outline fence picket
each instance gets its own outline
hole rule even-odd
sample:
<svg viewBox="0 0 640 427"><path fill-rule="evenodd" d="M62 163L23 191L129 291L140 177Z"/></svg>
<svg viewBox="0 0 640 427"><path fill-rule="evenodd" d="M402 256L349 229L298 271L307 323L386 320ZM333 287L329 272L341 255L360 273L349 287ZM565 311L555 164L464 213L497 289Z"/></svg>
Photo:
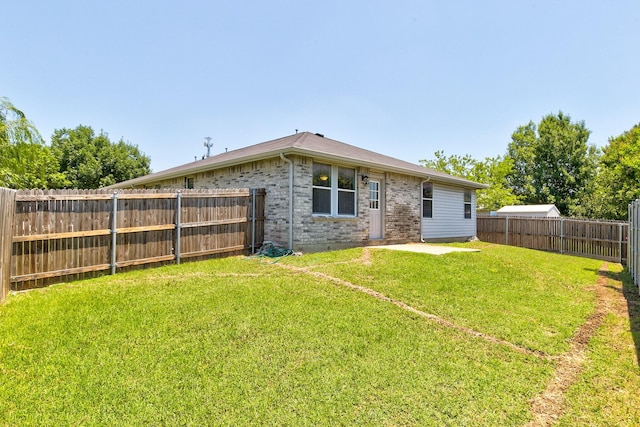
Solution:
<svg viewBox="0 0 640 427"><path fill-rule="evenodd" d="M34 191L17 191L0 189L0 231L6 229L0 250L0 277L2 288L1 301L10 288L19 290L77 278L90 277L101 274L110 269L112 273L149 264L179 263L181 258L200 258L253 252L251 242L254 238L257 246L262 246L264 231L264 189L251 191L247 189L215 190L182 190L176 193L165 190L121 190L116 193L104 190L86 191L68 190ZM255 225L248 210L252 203L256 205ZM9 255L3 259L2 247ZM14 199L7 198L5 194L14 195ZM247 237L255 230L252 238Z"/></svg>
<svg viewBox="0 0 640 427"><path fill-rule="evenodd" d="M477 216L477 235L480 240L488 242L588 257L623 263L627 261L628 253L627 236L630 232L629 225L621 222L585 220L566 218L499 217L493 216Z"/></svg>
<svg viewBox="0 0 640 427"><path fill-rule="evenodd" d="M628 267L634 283L636 286L640 286L640 198L628 205L629 230L628 251Z"/></svg>
<svg viewBox="0 0 640 427"><path fill-rule="evenodd" d="M0 302L4 301L10 289L11 265L12 241L11 237L13 233L13 220L15 212L15 190L0 188Z"/></svg>

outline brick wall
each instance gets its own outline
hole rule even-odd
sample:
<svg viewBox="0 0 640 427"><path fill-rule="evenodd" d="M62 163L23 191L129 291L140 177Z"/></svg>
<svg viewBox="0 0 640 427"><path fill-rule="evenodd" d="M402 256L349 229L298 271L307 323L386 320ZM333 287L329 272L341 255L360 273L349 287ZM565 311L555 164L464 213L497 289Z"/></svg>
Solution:
<svg viewBox="0 0 640 427"><path fill-rule="evenodd" d="M312 216L312 159L305 156L288 156L294 163L294 251L310 252L361 246L372 243L369 239L369 218L368 187L357 177L357 216L353 218L343 218ZM265 211L265 240L287 245L288 241L289 195L289 164L278 157L196 174L194 181L194 188L266 188ZM420 179L403 175L387 173L385 180L385 240L373 243L420 241ZM184 177L146 185L149 187L174 188L184 187ZM370 171L361 168L356 170L358 175Z"/></svg>
<svg viewBox="0 0 640 427"><path fill-rule="evenodd" d="M421 179L399 174L387 173L385 181L386 185L385 189L386 207L385 238L389 240L406 241L411 241L416 242L420 241L421 211Z"/></svg>

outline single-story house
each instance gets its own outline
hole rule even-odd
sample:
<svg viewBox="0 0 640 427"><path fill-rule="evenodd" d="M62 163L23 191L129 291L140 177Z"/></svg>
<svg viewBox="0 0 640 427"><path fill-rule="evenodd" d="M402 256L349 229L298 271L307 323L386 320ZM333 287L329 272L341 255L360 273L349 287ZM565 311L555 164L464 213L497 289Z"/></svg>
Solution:
<svg viewBox="0 0 640 427"><path fill-rule="evenodd" d="M265 240L279 243L297 251L310 252L368 245L425 241L460 241L476 236L476 190L487 186L327 138L320 134L303 132L220 154L162 171L116 184L109 188L265 188Z"/></svg>
<svg viewBox="0 0 640 427"><path fill-rule="evenodd" d="M495 212L497 216L522 217L554 218L560 217L561 214L557 207L553 204L540 204L538 205L519 205L505 206Z"/></svg>

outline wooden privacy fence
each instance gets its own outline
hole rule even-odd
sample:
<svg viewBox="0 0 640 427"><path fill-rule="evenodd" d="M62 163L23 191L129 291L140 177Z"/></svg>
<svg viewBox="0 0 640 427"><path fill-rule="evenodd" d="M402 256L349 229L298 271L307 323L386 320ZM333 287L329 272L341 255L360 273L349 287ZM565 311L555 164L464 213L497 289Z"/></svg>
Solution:
<svg viewBox="0 0 640 427"><path fill-rule="evenodd" d="M618 262L626 262L627 254L627 243L628 223L619 222L558 218L498 217L494 216L484 217L477 216L477 237L482 241L574 255Z"/></svg>
<svg viewBox="0 0 640 427"><path fill-rule="evenodd" d="M11 289L18 290L49 284L58 281L94 276L108 271L113 274L121 270L143 265L174 262L179 264L181 260L252 252L263 243L265 190L234 189L230 190L121 190L117 192L100 190L90 191L20 191L16 193L12 230Z"/></svg>
<svg viewBox="0 0 640 427"><path fill-rule="evenodd" d="M629 205L628 209L629 227L629 252L627 265L636 286L640 286L640 199L637 199Z"/></svg>
<svg viewBox="0 0 640 427"><path fill-rule="evenodd" d="M0 188L0 302L4 301L10 289L11 266L12 234L12 230L15 202L15 191L10 189Z"/></svg>

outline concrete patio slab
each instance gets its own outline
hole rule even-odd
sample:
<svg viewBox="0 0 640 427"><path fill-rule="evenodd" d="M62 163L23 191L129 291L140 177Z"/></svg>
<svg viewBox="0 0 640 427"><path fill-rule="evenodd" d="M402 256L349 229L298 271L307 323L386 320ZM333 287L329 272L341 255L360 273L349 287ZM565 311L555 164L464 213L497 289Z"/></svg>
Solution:
<svg viewBox="0 0 640 427"><path fill-rule="evenodd" d="M422 243L411 243L407 244L402 244L378 246L373 246L370 248L383 249L404 251L436 255L441 255L453 252L480 252L480 249L461 248L445 246L439 246Z"/></svg>

